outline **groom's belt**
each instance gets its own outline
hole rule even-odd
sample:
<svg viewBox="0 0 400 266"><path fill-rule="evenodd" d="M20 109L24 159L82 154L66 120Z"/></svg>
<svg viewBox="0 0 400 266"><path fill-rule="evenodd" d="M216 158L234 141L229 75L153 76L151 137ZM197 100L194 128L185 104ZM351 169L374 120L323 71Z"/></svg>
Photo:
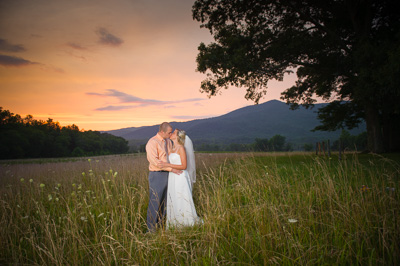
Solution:
<svg viewBox="0 0 400 266"><path fill-rule="evenodd" d="M149 171L152 172L167 172L169 171L161 170L159 171Z"/></svg>

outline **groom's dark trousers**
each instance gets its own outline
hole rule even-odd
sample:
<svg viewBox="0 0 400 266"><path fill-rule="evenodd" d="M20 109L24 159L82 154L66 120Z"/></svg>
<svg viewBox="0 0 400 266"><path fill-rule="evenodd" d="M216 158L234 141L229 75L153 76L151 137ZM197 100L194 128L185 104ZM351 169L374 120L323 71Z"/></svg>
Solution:
<svg viewBox="0 0 400 266"><path fill-rule="evenodd" d="M169 171L150 171L149 176L149 203L147 213L147 225L149 232L154 232L158 227L162 227L166 216L167 194L168 183L168 179Z"/></svg>

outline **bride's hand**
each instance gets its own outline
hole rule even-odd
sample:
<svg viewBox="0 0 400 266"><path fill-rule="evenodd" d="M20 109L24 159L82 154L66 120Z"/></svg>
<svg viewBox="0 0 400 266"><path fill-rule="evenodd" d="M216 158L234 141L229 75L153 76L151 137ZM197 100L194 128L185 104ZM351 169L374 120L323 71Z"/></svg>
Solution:
<svg viewBox="0 0 400 266"><path fill-rule="evenodd" d="M172 172L176 174L179 175L183 172L182 170L172 169L171 173Z"/></svg>
<svg viewBox="0 0 400 266"><path fill-rule="evenodd" d="M167 163L160 160L159 160L157 164L158 169L159 168L163 168L167 166Z"/></svg>

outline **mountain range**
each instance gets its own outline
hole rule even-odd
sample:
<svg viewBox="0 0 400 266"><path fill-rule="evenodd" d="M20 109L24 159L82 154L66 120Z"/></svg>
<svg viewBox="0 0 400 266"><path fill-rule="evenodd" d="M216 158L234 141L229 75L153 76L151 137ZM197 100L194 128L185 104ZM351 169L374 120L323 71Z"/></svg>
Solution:
<svg viewBox="0 0 400 266"><path fill-rule="evenodd" d="M276 100L272 100L261 104L247 106L217 117L203 119L199 119L185 122L171 122L172 127L185 130L193 141L195 145L208 144L228 145L232 143L246 144L254 142L256 138L264 139L268 139L278 134L286 137L286 142L292 143L295 149L301 147L307 143L313 144L316 142L329 140L333 141L338 139L340 135L340 131L329 132L321 131L312 132L311 130L321 123L317 118L317 110L322 107L328 105L325 103L317 104L311 109L307 109L301 106L297 109L292 111L286 103ZM159 125L135 127L104 131L113 135L122 137L129 141L131 146L135 146L145 144L147 140L157 133ZM349 131L353 135L357 135L365 131L365 122L357 128Z"/></svg>

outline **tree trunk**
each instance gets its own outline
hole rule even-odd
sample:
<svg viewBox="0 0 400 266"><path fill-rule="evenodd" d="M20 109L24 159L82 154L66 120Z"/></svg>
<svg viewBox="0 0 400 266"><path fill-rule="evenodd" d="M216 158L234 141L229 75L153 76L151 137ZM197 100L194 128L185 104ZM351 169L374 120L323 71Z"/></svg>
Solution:
<svg viewBox="0 0 400 266"><path fill-rule="evenodd" d="M367 129L368 146L368 150L371 152L377 153L381 153L385 151L381 124L380 123L379 114L372 104L366 104L365 107L365 117Z"/></svg>
<svg viewBox="0 0 400 266"><path fill-rule="evenodd" d="M393 114L391 115L386 115L382 118L384 118L383 125L383 136L385 151L387 152L391 152L400 151L400 116L398 115Z"/></svg>

